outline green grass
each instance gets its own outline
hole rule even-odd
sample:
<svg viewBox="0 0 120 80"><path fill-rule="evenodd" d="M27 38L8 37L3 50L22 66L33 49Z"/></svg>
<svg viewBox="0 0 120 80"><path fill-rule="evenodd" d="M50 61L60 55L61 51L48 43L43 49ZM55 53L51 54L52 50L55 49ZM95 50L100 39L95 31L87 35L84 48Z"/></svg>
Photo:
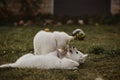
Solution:
<svg viewBox="0 0 120 80"><path fill-rule="evenodd" d="M95 26L87 25L83 26L71 25L65 25L63 26L58 27L46 26L52 31L56 30L59 31L64 31L71 35L72 31L77 28L80 28L84 30L86 34L85 40L83 41L74 40L74 41L70 43L70 45L75 46L81 51L84 53L90 54L89 55L84 65L80 65L78 70L58 70L54 69L50 70L32 69L26 69L10 68L6 68L0 69L0 80L95 80L95 78L100 77L104 79L105 80L120 80L120 35L120 26L111 26L105 25ZM2 26L4 27L0 27L0 64L9 63L13 62L21 56L29 52L33 52L33 41L32 43L35 34L40 30L41 30L47 27L43 26L25 27L21 26L17 27L12 27Z"/></svg>

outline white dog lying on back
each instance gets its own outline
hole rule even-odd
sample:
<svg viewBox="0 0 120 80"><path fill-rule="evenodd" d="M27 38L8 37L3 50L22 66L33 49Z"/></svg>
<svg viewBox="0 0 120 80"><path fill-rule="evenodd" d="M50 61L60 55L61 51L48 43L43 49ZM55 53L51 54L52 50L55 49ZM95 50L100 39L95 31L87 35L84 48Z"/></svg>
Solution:
<svg viewBox="0 0 120 80"><path fill-rule="evenodd" d="M0 68L9 67L25 68L31 68L46 69L77 69L77 68L79 65L79 63L84 63L85 60L87 56L87 54L84 54L79 51L74 47L73 46L61 60L58 56L58 53L59 55L58 51L56 51L49 53L46 55L34 55L30 53L25 55L24 55L18 59L15 63L8 64L4 64L0 66Z"/></svg>
<svg viewBox="0 0 120 80"><path fill-rule="evenodd" d="M9 67L11 67L16 68L14 67L19 68L30 68L45 69L77 69L78 65L79 67L79 63L77 63L77 62L67 58L63 58L61 59L54 55L58 55L57 54L56 50L55 52L52 52L46 55L34 55L30 53L23 56L18 59L15 63L5 64L0 66L0 68Z"/></svg>
<svg viewBox="0 0 120 80"><path fill-rule="evenodd" d="M34 47L34 54L38 54L36 55L43 54L47 54L51 52L56 51L58 49L65 49L65 48L67 45L69 41L73 39L73 36L69 36L68 34L64 32L59 32L57 31L53 32L49 32L42 31L38 32L35 36L33 41Z"/></svg>

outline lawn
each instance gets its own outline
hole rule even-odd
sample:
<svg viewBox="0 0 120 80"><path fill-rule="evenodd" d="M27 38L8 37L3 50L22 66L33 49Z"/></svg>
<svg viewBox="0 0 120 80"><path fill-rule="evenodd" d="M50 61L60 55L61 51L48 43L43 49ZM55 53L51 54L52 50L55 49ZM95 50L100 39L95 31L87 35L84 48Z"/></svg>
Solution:
<svg viewBox="0 0 120 80"><path fill-rule="evenodd" d="M80 28L84 30L86 34L85 40L83 41L74 40L74 41L70 43L70 45L75 46L82 52L85 53L89 54L89 55L85 63L85 64L79 66L79 69L75 70L58 70L54 69L50 70L32 69L26 69L10 68L6 68L0 69L0 80L101 80L120 80L120 25L110 25L112 26L106 25L101 25L97 26L87 25L83 26L73 25L64 25L62 26L57 27L49 26L37 26L25 27L21 26L17 27L4 26L0 27L0 64L9 63L13 62L21 56L28 53L29 52L33 52L33 39L35 34L39 31L47 27L52 31L56 30L59 31L64 31L69 34L71 35L72 31L77 28Z"/></svg>

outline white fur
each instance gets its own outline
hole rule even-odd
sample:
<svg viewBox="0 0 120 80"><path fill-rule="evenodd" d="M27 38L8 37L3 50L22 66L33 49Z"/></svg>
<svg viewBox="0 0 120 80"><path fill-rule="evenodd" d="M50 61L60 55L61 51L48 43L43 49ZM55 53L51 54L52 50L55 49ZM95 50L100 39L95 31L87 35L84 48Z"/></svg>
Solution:
<svg viewBox="0 0 120 80"><path fill-rule="evenodd" d="M82 52L78 51L76 47L72 47L72 48L68 50L66 55L64 57L71 59L79 63L84 63L86 59L86 56L87 58L88 54L83 54ZM60 52L62 52L62 51L63 50L59 49ZM61 54L62 53L60 53L60 54Z"/></svg>
<svg viewBox="0 0 120 80"><path fill-rule="evenodd" d="M25 68L30 68L45 69L76 69L77 67L78 65L79 67L79 63L77 63L77 62L70 59L64 58L61 59L53 55L53 54L57 54L56 50L55 52L50 53L47 55L34 55L30 53L25 55L21 57L14 63L1 65L0 68L9 67Z"/></svg>
<svg viewBox="0 0 120 80"><path fill-rule="evenodd" d="M33 41L34 47L34 54L49 54L47 53L52 52L56 50L58 49L56 48L64 49L69 41L73 39L73 37L68 35L67 33L63 32L58 32L56 31L52 33L53 32L49 32L42 31L38 32L35 36Z"/></svg>

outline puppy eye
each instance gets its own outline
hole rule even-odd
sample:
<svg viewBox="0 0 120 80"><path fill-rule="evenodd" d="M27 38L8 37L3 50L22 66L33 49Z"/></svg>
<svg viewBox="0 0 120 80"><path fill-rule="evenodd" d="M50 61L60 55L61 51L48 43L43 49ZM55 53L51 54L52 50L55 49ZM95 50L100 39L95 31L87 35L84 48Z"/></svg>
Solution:
<svg viewBox="0 0 120 80"><path fill-rule="evenodd" d="M75 53L78 54L78 52Z"/></svg>
<svg viewBox="0 0 120 80"><path fill-rule="evenodd" d="M71 52L72 54L72 50L68 50Z"/></svg>

